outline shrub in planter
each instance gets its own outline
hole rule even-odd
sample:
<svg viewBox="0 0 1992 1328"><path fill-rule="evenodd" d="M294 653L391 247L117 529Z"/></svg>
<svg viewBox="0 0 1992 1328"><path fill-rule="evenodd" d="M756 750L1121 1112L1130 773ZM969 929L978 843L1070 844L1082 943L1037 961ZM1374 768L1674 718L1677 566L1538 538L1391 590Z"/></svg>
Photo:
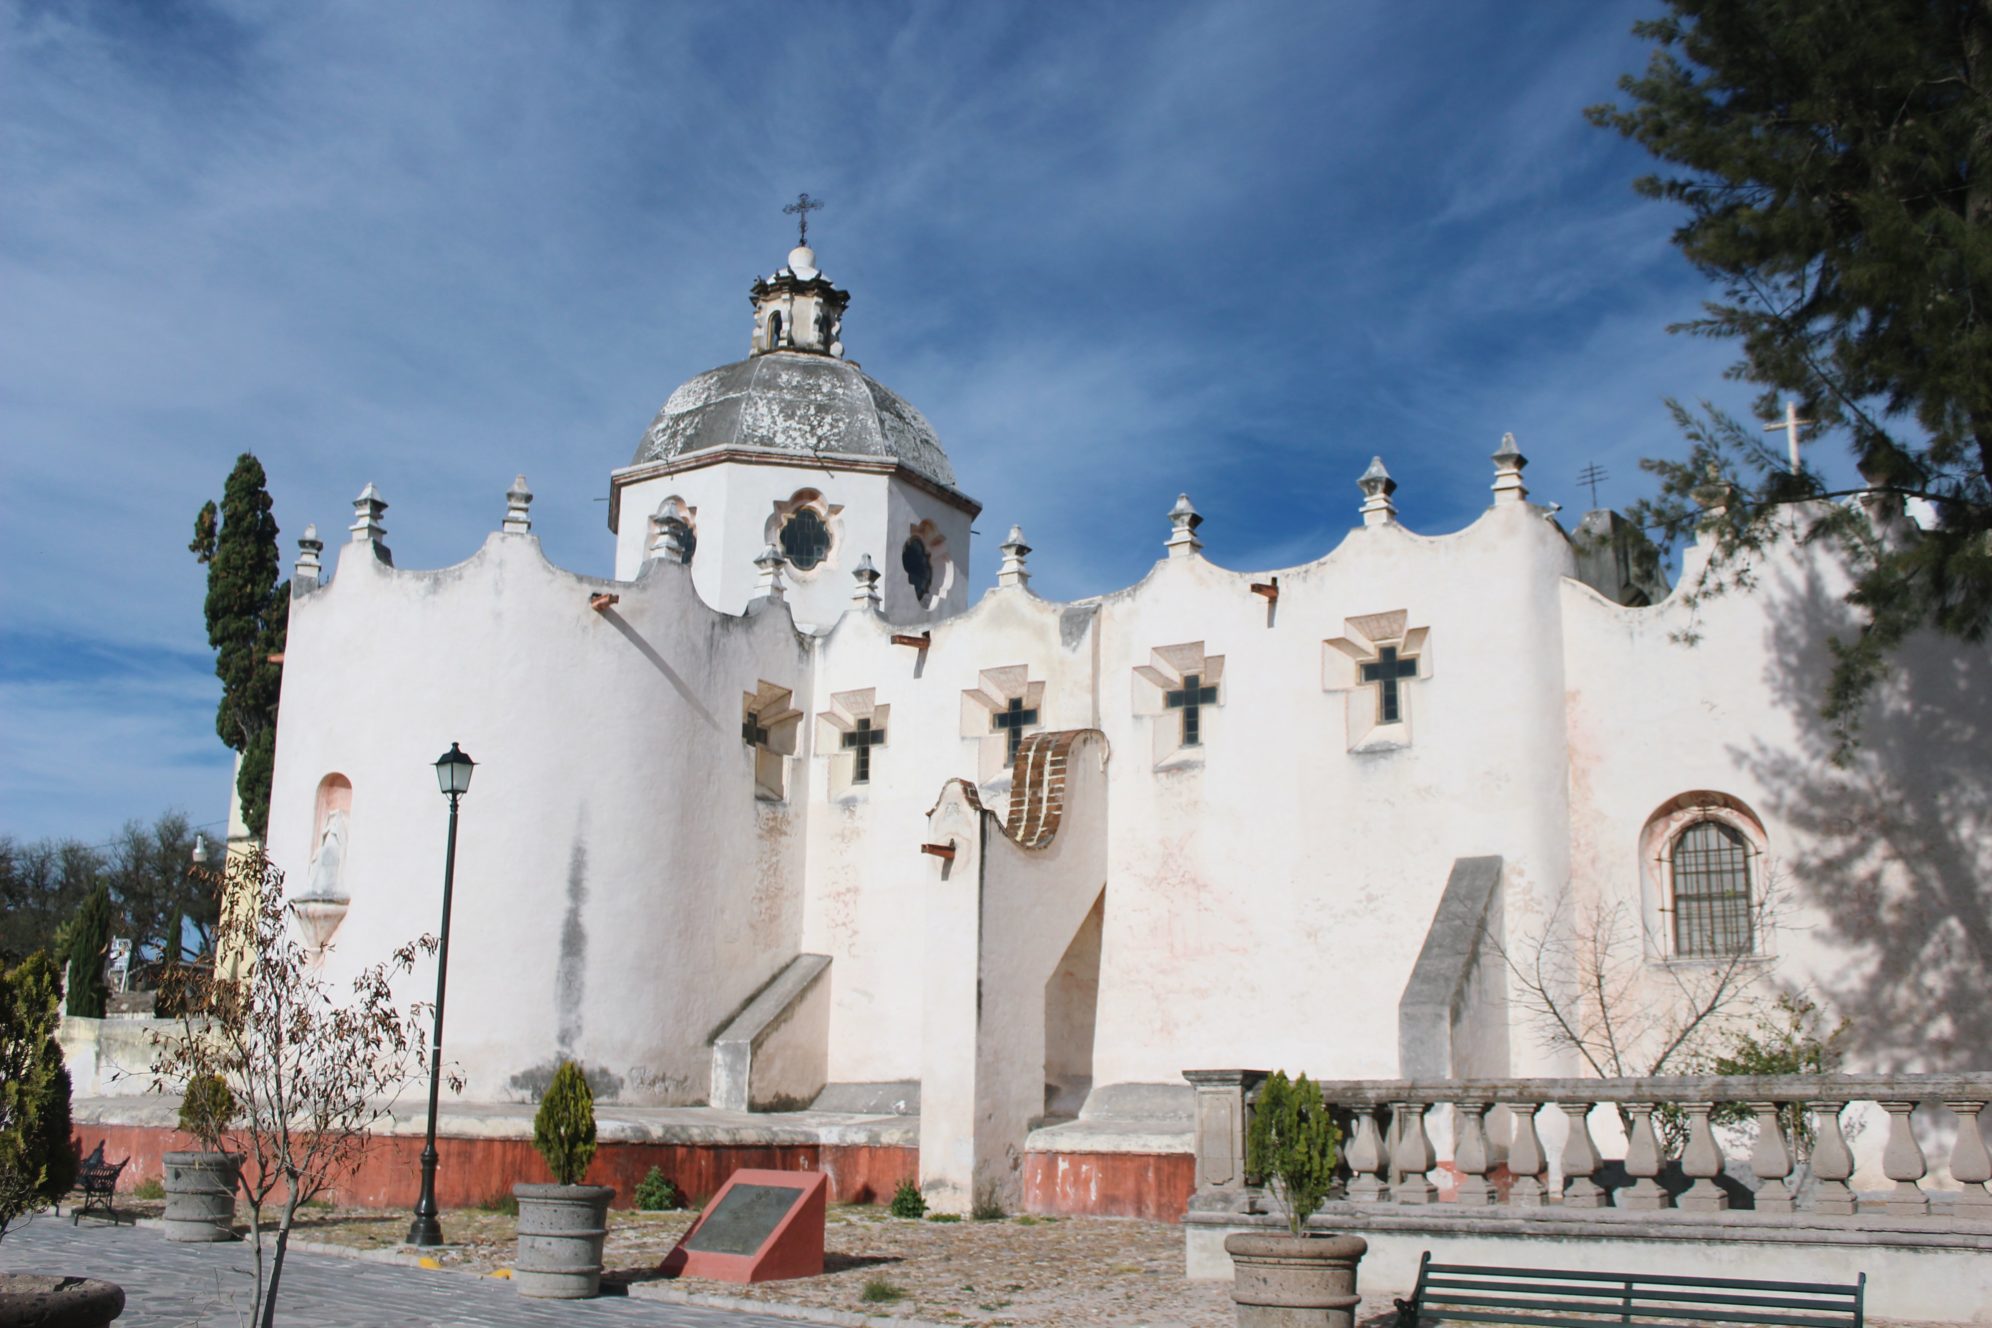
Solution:
<svg viewBox="0 0 1992 1328"><path fill-rule="evenodd" d="M1275 1072L1261 1085L1247 1139L1247 1170L1263 1179L1268 1195L1285 1216L1288 1235L1237 1232L1224 1241L1234 1265L1234 1296L1240 1328L1270 1328L1306 1322L1328 1328L1347 1328L1354 1323L1356 1266L1367 1248L1366 1242L1354 1236L1303 1236L1303 1227L1329 1194L1342 1137L1319 1090L1303 1075L1290 1082L1283 1072Z"/></svg>
<svg viewBox="0 0 1992 1328"><path fill-rule="evenodd" d="M610 1187L581 1184L598 1146L592 1094L579 1067L569 1060L557 1069L535 1116L534 1145L556 1180L553 1185L521 1183L512 1188L519 1203L518 1252L513 1279L521 1294L539 1298L587 1298L599 1292L607 1209L615 1191Z"/></svg>
<svg viewBox="0 0 1992 1328"><path fill-rule="evenodd" d="M170 1152L163 1155L165 1208L162 1219L163 1234L168 1241L188 1243L215 1242L234 1237L235 1202L243 1156L226 1150L222 1139L236 1115L237 1103L225 1080L218 1073L197 1074L188 1081L177 1117L180 1130L194 1136L200 1146L199 1150Z"/></svg>
<svg viewBox="0 0 1992 1328"><path fill-rule="evenodd" d="M1291 1234L1299 1237L1307 1219L1319 1208L1331 1189L1342 1136L1317 1089L1304 1074L1290 1082L1284 1072L1275 1072L1263 1083L1258 1096L1247 1141L1247 1171L1262 1178L1269 1196L1285 1213Z"/></svg>

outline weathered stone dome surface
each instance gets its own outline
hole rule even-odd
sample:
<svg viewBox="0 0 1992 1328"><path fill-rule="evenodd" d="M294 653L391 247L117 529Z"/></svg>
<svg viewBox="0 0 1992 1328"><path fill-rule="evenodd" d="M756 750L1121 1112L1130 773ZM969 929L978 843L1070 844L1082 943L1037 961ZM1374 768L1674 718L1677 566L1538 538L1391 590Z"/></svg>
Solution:
<svg viewBox="0 0 1992 1328"><path fill-rule="evenodd" d="M926 479L953 488L956 482L949 460L930 425L915 407L844 359L806 352L771 352L704 372L677 388L650 425L632 465L675 460L708 450L736 449L804 458L830 453L896 460Z"/></svg>

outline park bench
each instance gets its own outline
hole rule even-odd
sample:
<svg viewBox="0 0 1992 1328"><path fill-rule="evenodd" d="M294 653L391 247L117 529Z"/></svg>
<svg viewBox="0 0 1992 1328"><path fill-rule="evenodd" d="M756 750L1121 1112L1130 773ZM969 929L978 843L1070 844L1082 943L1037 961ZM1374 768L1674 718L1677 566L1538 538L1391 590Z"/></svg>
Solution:
<svg viewBox="0 0 1992 1328"><path fill-rule="evenodd" d="M96 1148L79 1162L75 1186L83 1195L82 1204L72 1207L72 1226L76 1225L84 1212L97 1211L107 1213L115 1224L117 1217L113 1203L117 1180L130 1159L109 1164L104 1157L104 1143L100 1141Z"/></svg>
<svg viewBox="0 0 1992 1328"><path fill-rule="evenodd" d="M1781 1328L1861 1328L1865 1274L1850 1285L1432 1263L1429 1250L1422 1256L1416 1289L1410 1299L1398 1299L1398 1328L1413 1328L1427 1321L1522 1325L1587 1325L1601 1322L1679 1325L1726 1324L1777 1325Z"/></svg>

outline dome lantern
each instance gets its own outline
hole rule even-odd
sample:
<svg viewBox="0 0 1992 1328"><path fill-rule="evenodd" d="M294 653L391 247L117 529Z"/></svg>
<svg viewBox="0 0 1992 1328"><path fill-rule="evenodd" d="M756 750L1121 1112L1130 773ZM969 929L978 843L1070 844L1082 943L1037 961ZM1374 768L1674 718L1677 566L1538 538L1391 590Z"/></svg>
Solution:
<svg viewBox="0 0 1992 1328"><path fill-rule="evenodd" d="M805 194L785 210L800 215L799 244L789 252L786 265L769 277L757 279L749 292L755 319L750 353L756 356L774 352L802 352L842 358L841 320L849 299L848 293L833 285L816 266L816 255L806 240L807 212L822 206Z"/></svg>

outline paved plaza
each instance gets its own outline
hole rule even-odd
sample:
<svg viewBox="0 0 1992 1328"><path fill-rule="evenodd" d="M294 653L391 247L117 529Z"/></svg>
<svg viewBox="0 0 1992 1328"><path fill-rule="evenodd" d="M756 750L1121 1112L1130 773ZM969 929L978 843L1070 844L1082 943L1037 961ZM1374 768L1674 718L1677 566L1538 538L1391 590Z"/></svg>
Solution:
<svg viewBox="0 0 1992 1328"><path fill-rule="evenodd" d="M672 1305L614 1295L587 1301L550 1302L526 1300L506 1280L293 1250L286 1259L277 1320L288 1328L409 1328L413 1325L537 1328L625 1325L629 1328L797 1328L795 1319L719 1309ZM171 1244L153 1229L40 1217L8 1233L0 1245L0 1271L28 1271L95 1277L119 1283L129 1298L117 1328L234 1328L246 1319L252 1304L253 1255L245 1243Z"/></svg>

